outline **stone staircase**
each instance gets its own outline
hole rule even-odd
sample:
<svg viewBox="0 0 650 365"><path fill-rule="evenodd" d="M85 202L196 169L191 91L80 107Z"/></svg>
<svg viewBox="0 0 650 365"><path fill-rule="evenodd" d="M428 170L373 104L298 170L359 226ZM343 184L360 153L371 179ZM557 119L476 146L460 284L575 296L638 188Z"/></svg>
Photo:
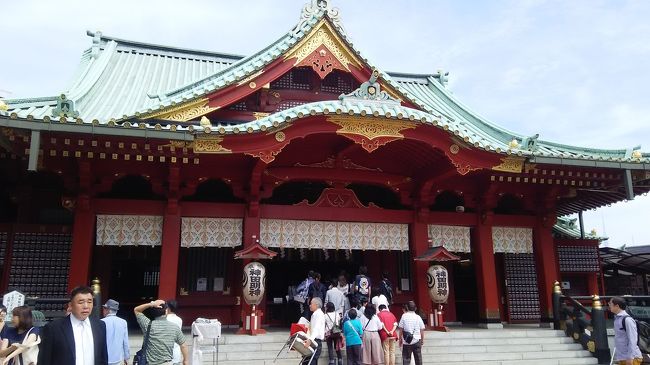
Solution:
<svg viewBox="0 0 650 365"><path fill-rule="evenodd" d="M433 332L426 332L423 350L423 364L446 364L450 363L492 365L558 365L581 364L598 364L597 360L561 332L548 329L525 327L523 328L489 329L477 329L455 328L449 333ZM299 356L294 352L283 352L275 363L273 361L289 336L287 330L270 330L268 334L259 336L239 336L226 332L219 342L219 365L247 365L258 364L295 365L299 363ZM141 346L142 336L131 336L132 354ZM327 349L325 345L318 365L328 364ZM205 354L203 364L212 364L212 354ZM396 364L401 364L401 353L398 347ZM188 335L189 345L192 337Z"/></svg>

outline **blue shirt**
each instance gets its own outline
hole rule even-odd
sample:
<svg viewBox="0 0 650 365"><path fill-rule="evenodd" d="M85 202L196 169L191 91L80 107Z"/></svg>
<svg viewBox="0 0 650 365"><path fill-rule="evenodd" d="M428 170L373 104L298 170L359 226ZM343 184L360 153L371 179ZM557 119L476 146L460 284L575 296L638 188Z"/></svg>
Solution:
<svg viewBox="0 0 650 365"><path fill-rule="evenodd" d="M362 345L362 341L361 336L363 335L363 331L361 321L357 318L354 319L351 319L344 322L343 327L343 334L344 332L346 346Z"/></svg>
<svg viewBox="0 0 650 365"><path fill-rule="evenodd" d="M110 314L101 320L106 323L106 335L108 359L108 363L115 363L122 362L130 358L127 323L124 319L118 317L114 314Z"/></svg>
<svg viewBox="0 0 650 365"><path fill-rule="evenodd" d="M3 335L2 339L7 339L10 346L11 345L17 343L22 343L25 337L28 332L31 334L40 335L40 327L32 327L31 332L27 331L22 333L18 333L17 329L12 327L7 327L6 324L2 331Z"/></svg>
<svg viewBox="0 0 650 365"><path fill-rule="evenodd" d="M616 352L615 350L615 361L625 360L637 358L641 358L642 356L641 352L638 346L638 336L636 323L632 317L630 317L624 310L615 315L614 321L615 343ZM625 331L623 328L623 320L625 320Z"/></svg>

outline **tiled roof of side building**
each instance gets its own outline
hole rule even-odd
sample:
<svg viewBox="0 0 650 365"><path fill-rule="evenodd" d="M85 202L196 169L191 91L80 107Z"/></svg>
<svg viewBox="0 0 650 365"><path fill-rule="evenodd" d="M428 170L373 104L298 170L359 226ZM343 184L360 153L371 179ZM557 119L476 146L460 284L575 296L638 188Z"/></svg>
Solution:
<svg viewBox="0 0 650 365"><path fill-rule="evenodd" d="M75 102L75 109L80 112L80 118L89 122L93 119L105 124L109 119L118 119L126 115L130 115L143 108L157 105L161 94L213 74L231 65L243 57L233 55L167 47L102 36L99 32L87 32L93 39L92 47L84 52L72 82L64 93L67 98ZM8 113L16 112L20 118L30 116L36 119L51 117L57 101L57 95L53 97L5 100L9 107Z"/></svg>
<svg viewBox="0 0 650 365"><path fill-rule="evenodd" d="M574 239L580 239L581 237L580 227L576 224L578 220L575 218L561 217L557 217L557 221L553 229L555 235L563 238ZM593 240L604 241L608 239L607 237L601 237L596 235L594 231L590 232L585 232L585 239Z"/></svg>

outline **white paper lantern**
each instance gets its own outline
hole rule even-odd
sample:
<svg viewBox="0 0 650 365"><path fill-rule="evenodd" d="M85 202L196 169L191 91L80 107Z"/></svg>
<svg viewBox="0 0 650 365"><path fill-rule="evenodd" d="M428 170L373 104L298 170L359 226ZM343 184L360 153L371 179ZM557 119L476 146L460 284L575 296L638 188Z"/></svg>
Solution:
<svg viewBox="0 0 650 365"><path fill-rule="evenodd" d="M430 266L427 272L427 283L430 297L433 302L439 304L446 303L448 299L449 295L449 288L448 273L447 269L443 266L439 265Z"/></svg>

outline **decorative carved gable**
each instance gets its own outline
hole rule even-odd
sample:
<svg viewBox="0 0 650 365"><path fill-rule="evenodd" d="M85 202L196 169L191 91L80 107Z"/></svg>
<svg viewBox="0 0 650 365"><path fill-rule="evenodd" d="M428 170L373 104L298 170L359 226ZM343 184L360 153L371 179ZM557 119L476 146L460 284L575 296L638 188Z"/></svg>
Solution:
<svg viewBox="0 0 650 365"><path fill-rule="evenodd" d="M295 58L295 65L308 65L314 67L309 62L305 63L306 59L321 61L319 57L327 57L331 56L330 60L332 63L336 61L343 71L350 71L350 66L354 66L358 69L363 69L362 63L352 50L349 49L345 43L327 21L323 18L306 37L285 54L285 59L290 59ZM323 49L328 53L322 54ZM322 74L316 71L320 76Z"/></svg>
<svg viewBox="0 0 650 365"><path fill-rule="evenodd" d="M315 203L309 204L306 199L295 205L299 206L322 207L349 208L379 208L371 202L368 207L367 207L360 202L353 190L345 188L325 188L321 195Z"/></svg>

